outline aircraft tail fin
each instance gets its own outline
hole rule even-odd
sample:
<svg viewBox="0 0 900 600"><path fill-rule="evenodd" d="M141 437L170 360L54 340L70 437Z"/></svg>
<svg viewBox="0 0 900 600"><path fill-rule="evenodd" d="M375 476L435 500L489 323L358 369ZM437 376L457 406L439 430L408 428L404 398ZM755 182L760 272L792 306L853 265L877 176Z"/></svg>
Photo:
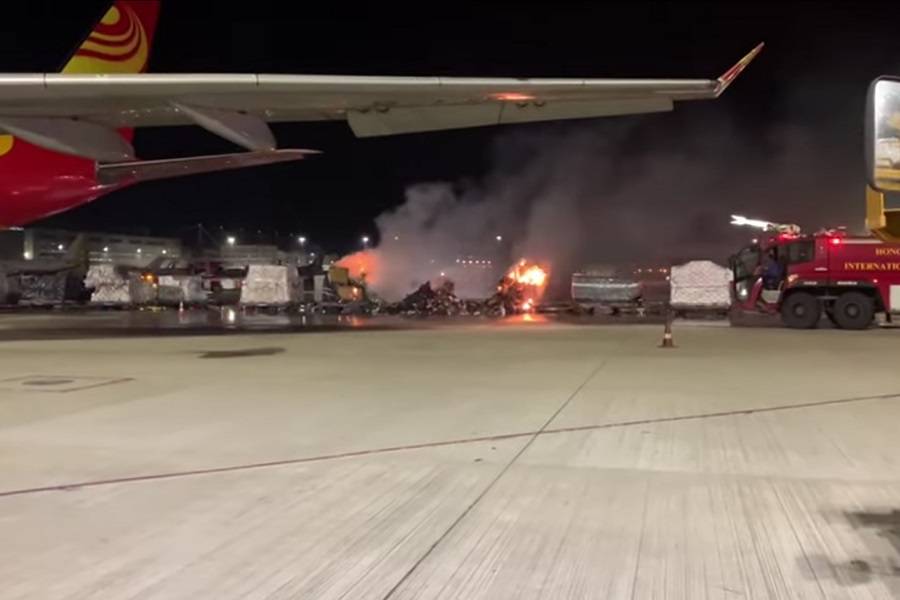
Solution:
<svg viewBox="0 0 900 600"><path fill-rule="evenodd" d="M63 68L62 73L71 74L140 73L146 70L159 12L159 0L116 0L109 8L89 35L77 49Z"/></svg>
<svg viewBox="0 0 900 600"><path fill-rule="evenodd" d="M159 0L116 0L105 13L89 35L78 47L64 66L62 72L68 74L138 73L146 70L149 53L159 14ZM70 174L85 177L89 176L93 168L90 162L81 157L59 151L53 151L28 143L23 137L0 133L0 171L27 177L38 177L59 174ZM129 129L122 129L117 132L126 140L128 149L134 133Z"/></svg>

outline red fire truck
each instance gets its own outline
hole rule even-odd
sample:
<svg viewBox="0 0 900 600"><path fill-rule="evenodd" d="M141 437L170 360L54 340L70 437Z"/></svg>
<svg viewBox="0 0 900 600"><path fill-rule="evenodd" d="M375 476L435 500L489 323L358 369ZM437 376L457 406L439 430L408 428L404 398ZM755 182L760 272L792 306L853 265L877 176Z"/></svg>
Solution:
<svg viewBox="0 0 900 600"><path fill-rule="evenodd" d="M794 226L772 226L765 234L766 238L744 248L730 259L733 276L733 290L736 306L742 310L780 313L785 326L796 328L815 328L820 321L823 313L838 327L846 329L865 329L871 325L876 313L884 313L889 321L891 311L900 311L900 244L885 242L877 238L850 236L843 229L821 231L815 234L804 235Z"/></svg>
<svg viewBox="0 0 900 600"><path fill-rule="evenodd" d="M736 306L744 310L780 313L785 325L797 328L814 328L825 313L836 326L847 329L863 329L871 325L876 313L884 313L889 321L891 313L900 311L900 207L888 207L885 192L900 192L900 77L880 77L871 83L867 96L865 124L866 176L866 225L873 236L849 236L843 229L821 231L812 235L803 235L796 226L774 224L733 215L731 224L752 226L763 230L766 239L748 246L732 257L730 262L733 273L733 293Z"/></svg>

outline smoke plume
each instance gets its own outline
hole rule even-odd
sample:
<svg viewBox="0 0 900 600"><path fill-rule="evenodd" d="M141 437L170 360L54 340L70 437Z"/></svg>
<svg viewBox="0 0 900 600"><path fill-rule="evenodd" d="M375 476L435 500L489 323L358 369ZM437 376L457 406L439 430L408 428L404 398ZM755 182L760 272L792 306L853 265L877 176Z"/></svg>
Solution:
<svg viewBox="0 0 900 600"><path fill-rule="evenodd" d="M455 281L460 296L485 296L508 266L523 256L551 267L551 293L564 296L571 271L590 266L611 265L667 264L701 257L722 263L753 235L727 225L732 212L775 221L800 223L805 228L839 225L858 226L863 216L859 161L848 161L858 147L842 147L813 127L779 127L760 132L725 118L683 118L662 137L654 131L660 119L677 119L677 114L505 130L496 136L489 173L478 181L422 183L408 187L404 204L376 218L381 244L372 254L380 269L371 286L386 299L398 299L424 281L449 277Z"/></svg>

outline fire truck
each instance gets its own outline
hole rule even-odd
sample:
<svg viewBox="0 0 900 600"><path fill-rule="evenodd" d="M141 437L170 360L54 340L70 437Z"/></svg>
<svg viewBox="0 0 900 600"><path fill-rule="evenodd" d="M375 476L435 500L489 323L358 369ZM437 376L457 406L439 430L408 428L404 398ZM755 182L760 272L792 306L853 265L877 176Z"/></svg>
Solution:
<svg viewBox="0 0 900 600"><path fill-rule="evenodd" d="M889 207L885 193L900 192L900 77L882 76L872 82L867 93L865 122L866 206L866 225L872 236L851 236L844 229L823 230L813 234L802 234L797 226L777 224L734 216L731 224L757 227L763 230L765 239L744 248L729 260L733 275L732 290L736 307L746 310L779 313L787 327L812 328L818 325L823 313L838 327L846 329L863 329L869 326L877 313L884 313L888 321L892 312L900 312L900 207Z"/></svg>
<svg viewBox="0 0 900 600"><path fill-rule="evenodd" d="M733 292L736 306L740 309L780 315L785 325L794 328L815 328L824 314L840 329L865 329L871 325L877 313L884 313L889 321L891 311L900 311L900 243L889 243L875 237L851 236L843 229L822 230L814 234L802 234L797 226L755 222L765 226L764 239L755 241L730 258L730 264L733 274ZM743 221L734 224L754 224Z"/></svg>

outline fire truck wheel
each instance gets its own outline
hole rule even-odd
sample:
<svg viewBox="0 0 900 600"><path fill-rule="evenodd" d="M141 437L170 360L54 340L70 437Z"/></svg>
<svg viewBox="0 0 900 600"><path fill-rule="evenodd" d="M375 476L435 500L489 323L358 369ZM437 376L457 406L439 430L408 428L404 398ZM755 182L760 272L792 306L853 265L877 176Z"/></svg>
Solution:
<svg viewBox="0 0 900 600"><path fill-rule="evenodd" d="M874 304L871 297L859 292L846 292L837 299L834 306L834 319L840 328L857 330L866 329L871 323L874 317Z"/></svg>
<svg viewBox="0 0 900 600"><path fill-rule="evenodd" d="M794 328L807 329L814 328L820 319L821 315L821 307L817 298L810 294L803 292L795 292L789 296L782 305L781 309L782 321L787 327Z"/></svg>

